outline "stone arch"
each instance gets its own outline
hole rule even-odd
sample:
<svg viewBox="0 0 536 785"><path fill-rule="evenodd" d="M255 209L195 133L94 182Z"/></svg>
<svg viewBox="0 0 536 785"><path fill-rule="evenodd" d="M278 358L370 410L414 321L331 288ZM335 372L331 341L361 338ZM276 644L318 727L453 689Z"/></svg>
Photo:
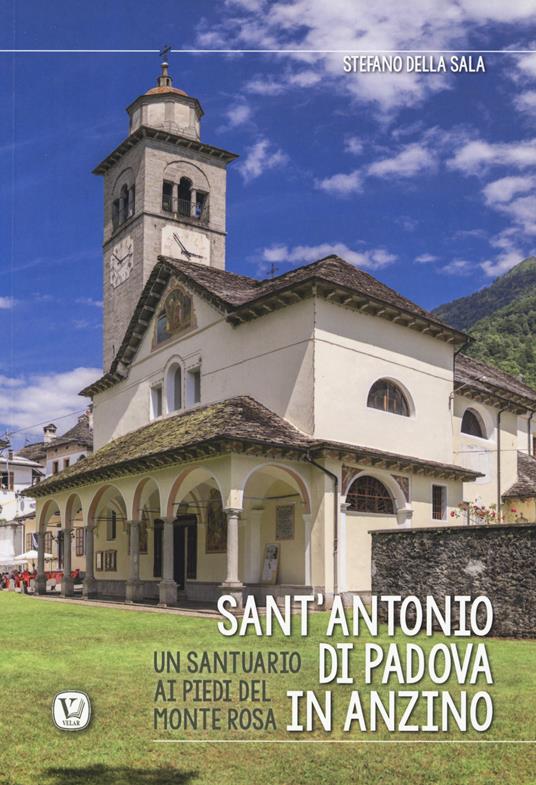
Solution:
<svg viewBox="0 0 536 785"><path fill-rule="evenodd" d="M376 408L369 403L370 397L374 387L382 382L385 382L397 388L405 401L408 411L407 417L415 417L416 411L414 400L409 390L403 382L396 378L388 376L383 376L374 380L369 386L367 394L367 408Z"/></svg>
<svg viewBox="0 0 536 785"><path fill-rule="evenodd" d="M38 531L43 534L51 517L56 514L60 517L60 523L61 521L61 512L59 503L55 499L51 498L46 501L39 515L39 520Z"/></svg>
<svg viewBox="0 0 536 785"><path fill-rule="evenodd" d="M169 492L165 508L167 518L175 518L175 509L180 501L199 485L210 480L214 482L222 498L222 502L225 506L225 496L222 490L222 484L216 473L212 472L209 468L201 466L195 466L184 469L175 480Z"/></svg>
<svg viewBox="0 0 536 785"><path fill-rule="evenodd" d="M483 407L481 408L474 405L464 407L464 409L460 424L460 431L462 435L471 436L478 438L488 439L493 430L493 425L490 423ZM464 421L467 415L475 419L481 432L481 436L462 430Z"/></svg>
<svg viewBox="0 0 536 785"><path fill-rule="evenodd" d="M140 520L144 507L150 498L154 493L158 493L159 514L155 517L160 517L162 511L161 496L162 496L160 488L156 480L152 477L147 477L140 480L135 489L132 506L132 520Z"/></svg>
<svg viewBox="0 0 536 785"><path fill-rule="evenodd" d="M168 162L163 171L163 179L171 181L178 184L181 178L185 177L191 180L193 188L210 191L210 183L206 174L203 169L192 162L181 159L177 159Z"/></svg>
<svg viewBox="0 0 536 785"><path fill-rule="evenodd" d="M105 484L99 488L92 499L88 510L87 521L87 525L94 529L97 518L97 514L100 506L109 501L119 498L123 508L122 511L126 519L127 513L127 505L124 497L121 491L114 484Z"/></svg>
<svg viewBox="0 0 536 785"><path fill-rule="evenodd" d="M311 494L307 483L303 477L294 469L284 464L266 462L254 467L248 471L241 481L239 494L240 506L243 507L244 495L246 487L251 478L257 473L263 470L271 469L280 472L292 481L296 486L300 494L301 499L304 505L303 513L308 514L311 512Z"/></svg>
<svg viewBox="0 0 536 785"><path fill-rule="evenodd" d="M80 497L77 493L73 493L68 498L65 509L65 528L70 528L79 510L82 512L82 520L84 520L84 511L82 502Z"/></svg>
<svg viewBox="0 0 536 785"><path fill-rule="evenodd" d="M342 502L345 503L349 491L354 482L361 477L368 476L375 478L384 485L392 497L395 511L396 514L403 510L411 509L411 506L405 497L403 490L393 476L386 471L371 468L357 470L351 475L344 490L344 495L341 495Z"/></svg>
<svg viewBox="0 0 536 785"><path fill-rule="evenodd" d="M112 198L117 198L121 192L121 188L125 185L128 187L132 185L135 181L135 177L133 168L129 166L125 168L119 173L114 182L112 190Z"/></svg>

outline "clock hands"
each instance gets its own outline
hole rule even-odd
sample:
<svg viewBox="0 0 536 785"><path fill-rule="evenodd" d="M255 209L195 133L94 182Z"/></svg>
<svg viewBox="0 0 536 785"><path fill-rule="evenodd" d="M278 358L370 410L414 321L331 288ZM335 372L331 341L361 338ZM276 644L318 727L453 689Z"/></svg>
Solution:
<svg viewBox="0 0 536 785"><path fill-rule="evenodd" d="M124 256L120 258L115 252L112 252L112 257L116 257L115 258L119 264L122 264L128 257L132 255L132 251L128 251Z"/></svg>
<svg viewBox="0 0 536 785"><path fill-rule="evenodd" d="M203 256L189 251L184 245L180 239L177 233L173 233L173 237L174 239L180 247L184 255L189 259L193 257L198 258L203 258Z"/></svg>

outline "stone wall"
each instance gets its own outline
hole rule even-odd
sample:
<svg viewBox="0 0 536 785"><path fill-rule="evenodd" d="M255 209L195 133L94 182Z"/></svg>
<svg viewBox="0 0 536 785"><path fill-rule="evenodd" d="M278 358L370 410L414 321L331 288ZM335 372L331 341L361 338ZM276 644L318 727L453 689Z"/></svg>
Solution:
<svg viewBox="0 0 536 785"><path fill-rule="evenodd" d="M498 525L463 527L455 526L399 530L372 531L372 594L415 595L422 600L428 595L433 595L440 604L445 595L485 595L489 597L494 609L494 624L491 635L513 637L536 637L536 524L502 524Z"/></svg>

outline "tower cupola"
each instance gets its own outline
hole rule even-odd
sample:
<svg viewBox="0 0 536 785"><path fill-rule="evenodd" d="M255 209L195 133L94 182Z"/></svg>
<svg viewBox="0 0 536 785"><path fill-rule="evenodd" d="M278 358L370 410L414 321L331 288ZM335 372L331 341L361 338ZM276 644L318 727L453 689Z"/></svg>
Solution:
<svg viewBox="0 0 536 785"><path fill-rule="evenodd" d="M169 72L169 64L164 60L161 64L161 72L157 78L156 85L134 101L127 109L130 120L129 133L131 134L142 126L154 128L198 140L200 139L200 120L203 115L202 107L197 99L188 95L185 91L173 86L173 80Z"/></svg>

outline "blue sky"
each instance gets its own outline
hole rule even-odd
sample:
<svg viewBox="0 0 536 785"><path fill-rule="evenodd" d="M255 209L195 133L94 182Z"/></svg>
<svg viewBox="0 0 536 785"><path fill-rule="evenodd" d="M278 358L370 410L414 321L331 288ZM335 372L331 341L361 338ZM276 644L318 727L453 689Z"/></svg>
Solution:
<svg viewBox="0 0 536 785"><path fill-rule="evenodd" d="M536 170L536 54L487 54L485 74L344 74L341 53L325 54L325 49L536 49L536 0L415 0L411 3L313 0L224 0L220 3L161 0L156 8L140 0L82 3L1 1L0 49L156 49L168 42L178 49L294 49L302 52L271 54L172 54L169 67L176 83L203 104L202 139L241 154L229 171L227 260L230 271L263 276L274 261L281 272L334 251L363 267L420 304L429 308L482 287L535 250ZM75 393L98 374L101 362L102 182L90 170L127 135L126 105L152 85L160 67L157 53L0 53L0 99L3 107L0 128L0 330L4 340L0 363L0 430L17 430L16 443L37 437L42 422L51 419L66 427L71 420L58 418L85 406Z"/></svg>

